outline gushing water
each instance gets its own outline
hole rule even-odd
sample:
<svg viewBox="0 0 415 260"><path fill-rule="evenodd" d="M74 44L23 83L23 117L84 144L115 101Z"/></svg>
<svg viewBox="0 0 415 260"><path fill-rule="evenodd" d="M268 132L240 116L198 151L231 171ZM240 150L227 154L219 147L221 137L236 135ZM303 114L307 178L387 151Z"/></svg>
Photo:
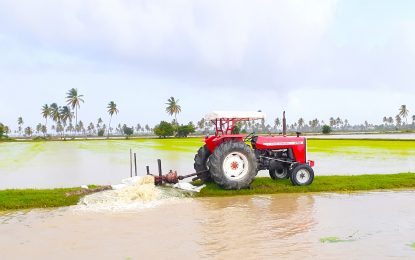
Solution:
<svg viewBox="0 0 415 260"><path fill-rule="evenodd" d="M173 202L180 198L190 197L191 193L186 191L174 189L171 187L159 187L154 185L154 178L151 176L140 176L122 180L122 183L117 185L113 185L113 190L110 190L89 195L83 198L75 209L80 210L105 211L127 211L154 207L163 203L169 202Z"/></svg>

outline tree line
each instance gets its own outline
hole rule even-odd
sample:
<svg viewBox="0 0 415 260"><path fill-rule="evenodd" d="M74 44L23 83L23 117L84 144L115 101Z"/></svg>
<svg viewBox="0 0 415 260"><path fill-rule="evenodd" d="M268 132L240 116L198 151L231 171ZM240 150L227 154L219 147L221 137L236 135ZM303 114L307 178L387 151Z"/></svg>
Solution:
<svg viewBox="0 0 415 260"><path fill-rule="evenodd" d="M128 126L125 124L119 124L114 127L110 126L113 116L118 114L119 110L117 105L114 101L110 101L106 107L108 115L108 125L105 124L102 118L98 118L96 123L91 122L85 126L82 120L78 120L78 113L84 101L84 95L78 93L77 88L72 88L66 94L66 104L61 106L56 103L41 105L41 116L45 119L44 123L39 123L33 128L30 126L24 127L24 121L22 116L17 118L17 129L13 132L18 136L22 136L31 137L35 136L45 138L55 136L65 139L69 136L73 138L77 136L91 137L96 136L101 137L120 136L145 135L155 135L161 137L177 136L178 137L186 137L191 134L212 134L214 131L214 124L202 118L195 125L192 121L186 124L179 124L177 118L182 111L179 100L173 97L167 98L165 112L173 118L171 122L163 121L153 127L146 124L142 126L139 122L134 126ZM321 132L328 133L332 131L361 131L406 130L415 129L415 115L411 115L412 122L408 123L409 110L406 105L400 105L398 112L394 117L390 116L384 116L381 125L375 125L366 121L362 124L355 125L351 125L348 119L342 119L339 117L330 117L328 121L320 120L316 118L307 121L303 118L299 118L296 122L291 123L287 125L288 131L313 132ZM282 119L278 117L273 120L272 125L263 120L241 122L236 126L236 131L246 133L252 132L259 133L277 133L282 131ZM6 125L0 123L0 138L11 133L11 129ZM48 120L53 121L49 130Z"/></svg>

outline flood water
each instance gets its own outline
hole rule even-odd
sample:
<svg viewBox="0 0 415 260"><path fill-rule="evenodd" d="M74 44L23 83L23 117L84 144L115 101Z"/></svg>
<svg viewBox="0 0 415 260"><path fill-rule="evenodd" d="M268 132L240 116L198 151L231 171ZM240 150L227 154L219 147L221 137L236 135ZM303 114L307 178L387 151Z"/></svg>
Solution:
<svg viewBox="0 0 415 260"><path fill-rule="evenodd" d="M160 149L158 143L150 141L142 143L127 140L111 141L103 140L101 141L45 142L39 143L28 142L8 143L0 143L0 189L13 188L50 188L79 186L83 184L96 184L100 185L117 184L122 179L130 176L130 169L129 148L137 154L137 161L138 175L145 175L145 166L149 165L152 173L157 173L157 158L163 159L163 173L174 168L183 174L193 173L193 153L182 151L171 152Z"/></svg>
<svg viewBox="0 0 415 260"><path fill-rule="evenodd" d="M125 211L104 211L95 212L79 206L48 211L37 210L26 213L19 212L0 215L0 250L2 259L71 259L75 258L90 259L245 259L387 259L391 258L408 259L415 259L415 249L410 246L415 240L415 191L343 194L313 194L301 195L289 194L224 198L184 199L168 201L151 207Z"/></svg>
<svg viewBox="0 0 415 260"><path fill-rule="evenodd" d="M137 153L138 175L145 175L145 166L149 165L152 173L157 173L157 166L156 159L162 159L164 173L171 169L176 170L182 175L194 172L193 167L193 158L198 148L203 145L202 140L196 140L193 146L181 146L177 144L169 150L164 148L160 141L149 139L141 142L130 140L110 140L59 142L28 142L0 143L0 189L15 188L43 188L72 187L84 184L96 184L100 185L117 184L122 179L130 176L129 159L129 148ZM406 151L402 153L391 153L386 149L366 150L362 149L351 153L339 151L335 153L309 152L307 157L315 161L315 175L341 175L415 172L415 148L411 151ZM268 176L268 171L261 171L258 176Z"/></svg>
<svg viewBox="0 0 415 260"><path fill-rule="evenodd" d="M0 213L0 259L71 259L75 258L108 259L315 259L383 259L388 258L415 259L415 192L411 191L340 194L287 194L222 198L190 198L189 193L166 188L155 187L151 181L119 190L112 190L85 196L77 206L51 210L35 210L23 212ZM0 143L0 189L33 187L40 188L72 187L84 184L116 184L130 175L129 164L129 148L137 153L139 175L145 175L144 166L149 165L152 172L156 172L156 158L163 160L163 173L173 168L181 174L193 173L193 157L200 143L165 148L156 140L148 140L141 142L120 140L99 141ZM387 173L415 171L415 151L393 152L380 148L350 153L339 153L309 152L308 157L316 161L315 175L378 173ZM266 171L259 174L266 177Z"/></svg>

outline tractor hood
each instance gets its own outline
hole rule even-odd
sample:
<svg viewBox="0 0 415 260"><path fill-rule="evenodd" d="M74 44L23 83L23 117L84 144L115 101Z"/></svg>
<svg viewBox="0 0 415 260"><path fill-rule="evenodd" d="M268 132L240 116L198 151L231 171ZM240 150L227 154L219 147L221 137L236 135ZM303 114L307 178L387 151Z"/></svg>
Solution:
<svg viewBox="0 0 415 260"><path fill-rule="evenodd" d="M259 136L256 140L255 145L256 149L263 150L291 149L295 157L296 161L302 163L306 163L306 145L307 145L305 137L294 137L274 136L276 137L270 136Z"/></svg>
<svg viewBox="0 0 415 260"><path fill-rule="evenodd" d="M270 136L258 136L256 143L258 149L273 149L273 148L277 149L290 147L300 145L305 145L305 141L306 142L304 137L290 137L278 136L274 137Z"/></svg>

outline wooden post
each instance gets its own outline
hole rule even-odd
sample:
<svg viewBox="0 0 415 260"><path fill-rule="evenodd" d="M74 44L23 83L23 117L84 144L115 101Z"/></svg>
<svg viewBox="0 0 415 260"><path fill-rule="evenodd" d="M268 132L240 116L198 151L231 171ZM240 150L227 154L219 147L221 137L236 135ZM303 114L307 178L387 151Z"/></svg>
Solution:
<svg viewBox="0 0 415 260"><path fill-rule="evenodd" d="M130 148L130 177L132 177L132 151Z"/></svg>
<svg viewBox="0 0 415 260"><path fill-rule="evenodd" d="M135 176L137 176L137 166L136 153L134 153L134 158L135 172Z"/></svg>
<svg viewBox="0 0 415 260"><path fill-rule="evenodd" d="M158 164L158 168L159 176L160 178L162 176L162 172L161 161L160 159L157 160Z"/></svg>

